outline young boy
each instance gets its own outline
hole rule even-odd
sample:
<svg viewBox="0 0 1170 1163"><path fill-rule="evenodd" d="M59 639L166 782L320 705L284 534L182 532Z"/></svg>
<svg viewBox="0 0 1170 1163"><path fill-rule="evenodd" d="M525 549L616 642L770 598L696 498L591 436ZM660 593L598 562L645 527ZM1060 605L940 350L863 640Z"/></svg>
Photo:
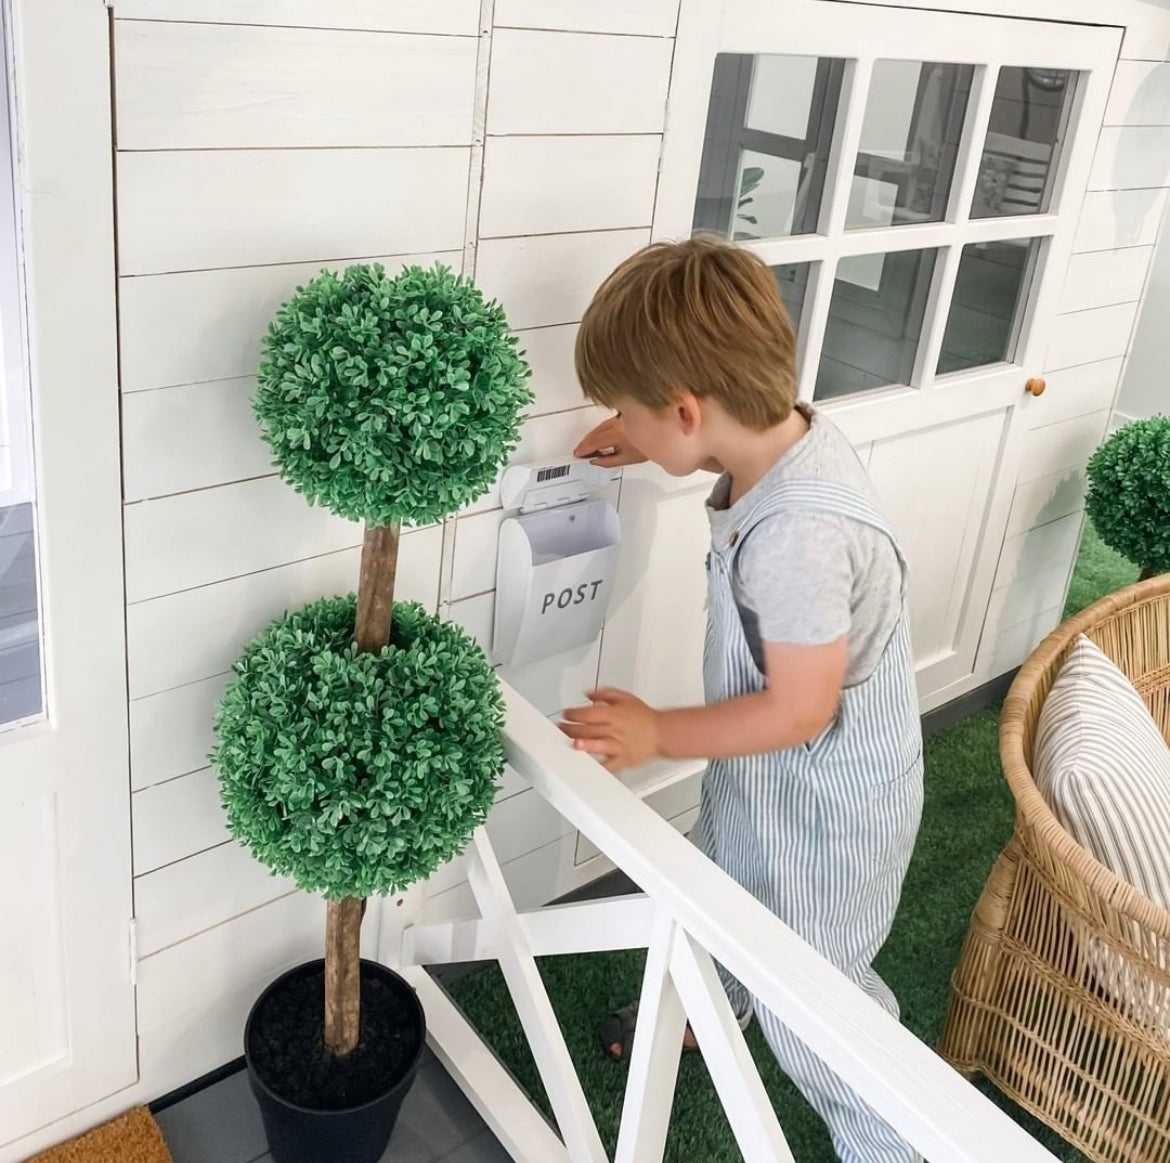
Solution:
<svg viewBox="0 0 1170 1163"><path fill-rule="evenodd" d="M576 349L577 373L587 397L620 413L587 436L576 452L606 466L651 460L678 477L705 468L722 473L710 498L709 606L704 659L705 706L654 710L628 692L601 689L590 696L592 706L565 711L563 728L578 748L594 755L612 772L660 757L707 757L696 840L708 856L895 1016L898 1004L871 964L889 933L918 828L922 801L922 749L905 600L905 562L863 468L844 436L822 415L796 403L794 335L770 269L744 249L702 238L648 247L623 263L599 289L581 324ZM733 979L724 978L734 1008L745 1022L754 1011L779 1062L827 1123L843 1163L911 1163L918 1156ZM628 1056L636 1013L635 1005L603 1022L602 1040L614 1057Z"/></svg>

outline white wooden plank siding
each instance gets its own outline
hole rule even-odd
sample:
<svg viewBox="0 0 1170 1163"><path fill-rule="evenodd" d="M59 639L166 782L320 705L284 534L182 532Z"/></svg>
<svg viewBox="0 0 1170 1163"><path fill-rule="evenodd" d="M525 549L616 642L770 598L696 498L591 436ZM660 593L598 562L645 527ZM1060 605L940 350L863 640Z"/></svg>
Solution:
<svg viewBox="0 0 1170 1163"><path fill-rule="evenodd" d="M490 134L579 134L658 133L662 132L673 42L666 39L498 29L493 37L487 129Z"/></svg>
<svg viewBox="0 0 1170 1163"><path fill-rule="evenodd" d="M125 395L122 408L124 500L131 502L268 475L273 472L270 451L261 439L251 410L256 378L246 377Z"/></svg>
<svg viewBox="0 0 1170 1163"><path fill-rule="evenodd" d="M495 28L516 27L587 32L635 34L654 36L673 36L678 15L678 0L641 0L637 3L630 3L626 0L590 0L588 4L575 0L496 0L494 10Z"/></svg>
<svg viewBox="0 0 1170 1163"><path fill-rule="evenodd" d="M140 876L225 842L229 839L224 812L220 802L218 781L214 771L207 767L171 781L135 792L132 799L134 874Z"/></svg>
<svg viewBox="0 0 1170 1163"><path fill-rule="evenodd" d="M225 149L229 148L470 145L478 45L474 38L231 25L117 21L115 30L118 67L117 137L119 150Z"/></svg>
<svg viewBox="0 0 1170 1163"><path fill-rule="evenodd" d="M1170 180L1170 127L1163 126L1105 127L1101 132L1089 181L1089 190L1132 189L1162 187Z"/></svg>
<svg viewBox="0 0 1170 1163"><path fill-rule="evenodd" d="M1170 192L1165 189L1136 189L1138 190L1098 191L1087 194L1083 203L1073 250L1080 252L1152 245L1156 242Z"/></svg>
<svg viewBox="0 0 1170 1163"><path fill-rule="evenodd" d="M500 300L513 326L520 329L578 322L598 286L621 260L649 242L650 230L640 229L593 233L570 234L486 240L480 244L477 265L477 281L487 295Z"/></svg>
<svg viewBox="0 0 1170 1163"><path fill-rule="evenodd" d="M1027 417L1030 427L1041 427L1078 416L1107 409L1112 406L1124 362L1123 357L1119 356L1104 360L1066 368L1046 374L1048 389L1042 399L1036 401L1037 406L1028 408Z"/></svg>
<svg viewBox="0 0 1170 1163"><path fill-rule="evenodd" d="M1105 433L1109 418L1108 411L1102 411L1030 431L1028 435L1017 484L1023 484L1064 468L1080 468L1086 463Z"/></svg>
<svg viewBox="0 0 1170 1163"><path fill-rule="evenodd" d="M1056 320L1046 365L1047 370L1053 371L1123 355L1127 351L1138 308L1138 304L1124 304L1058 316Z"/></svg>
<svg viewBox="0 0 1170 1163"><path fill-rule="evenodd" d="M479 231L480 238L651 226L661 136L655 135L583 137L491 137L486 144Z"/></svg>
<svg viewBox="0 0 1170 1163"><path fill-rule="evenodd" d="M279 478L271 477L129 505L124 512L127 600L132 603L354 546L361 543L362 531L358 524L342 520L321 507L312 507Z"/></svg>
<svg viewBox="0 0 1170 1163"><path fill-rule="evenodd" d="M121 279L119 286L121 377L123 392L235 378L255 374L261 359L261 339L278 308L325 267L338 270L352 262L379 262L393 275L407 265L427 266L439 261L458 271L462 260L461 250L406 255L351 259L327 258L310 262L177 273Z"/></svg>
<svg viewBox="0 0 1170 1163"><path fill-rule="evenodd" d="M1042 573L1056 562L1071 563L1076 552L1082 521L1081 513L1076 513L1005 539L995 581L995 589L1014 583L1019 579Z"/></svg>
<svg viewBox="0 0 1170 1163"><path fill-rule="evenodd" d="M274 877L241 846L231 841L135 879L135 900L140 956L147 957L159 950L278 898L294 890L295 886L291 880Z"/></svg>
<svg viewBox="0 0 1170 1163"><path fill-rule="evenodd" d="M1010 536L1080 511L1083 507L1085 490L1085 474L1081 465L1060 468L1019 485L1015 493L1006 532Z"/></svg>
<svg viewBox="0 0 1170 1163"><path fill-rule="evenodd" d="M574 363L574 347L578 328L576 323L524 331L519 333L520 342L532 371L530 386L536 398L529 415L536 416L578 408L587 403L577 380Z"/></svg>
<svg viewBox="0 0 1170 1163"><path fill-rule="evenodd" d="M193 772L207 766L209 753L214 743L212 726L216 708L224 692L229 675L222 673L207 679L164 691L146 698L130 701L129 708L131 784L135 791Z"/></svg>
<svg viewBox="0 0 1170 1163"><path fill-rule="evenodd" d="M1098 307L1135 302L1141 298L1154 247L1133 247L1119 250L1094 252L1073 255L1067 271L1060 308L1062 312L1073 312Z"/></svg>
<svg viewBox="0 0 1170 1163"><path fill-rule="evenodd" d="M480 0L117 0L116 12L119 17L163 21L195 21L219 24L267 25L450 34L477 35Z"/></svg>
<svg viewBox="0 0 1170 1163"><path fill-rule="evenodd" d="M356 588L361 551L355 547L130 605L127 610L130 693L136 699L226 672L251 637L284 610L294 609L319 596L352 592ZM430 610L436 609L442 542L442 528L435 526L409 532L402 538L396 592L402 600L420 601Z"/></svg>
<svg viewBox="0 0 1170 1163"><path fill-rule="evenodd" d="M1139 61L1118 61L1105 116L1105 126L1166 125L1170 120L1170 64Z"/></svg>
<svg viewBox="0 0 1170 1163"><path fill-rule="evenodd" d="M118 174L120 271L134 275L270 263L324 261L375 253L388 254L458 249L463 245L470 150L455 148L206 151L126 153L120 156Z"/></svg>

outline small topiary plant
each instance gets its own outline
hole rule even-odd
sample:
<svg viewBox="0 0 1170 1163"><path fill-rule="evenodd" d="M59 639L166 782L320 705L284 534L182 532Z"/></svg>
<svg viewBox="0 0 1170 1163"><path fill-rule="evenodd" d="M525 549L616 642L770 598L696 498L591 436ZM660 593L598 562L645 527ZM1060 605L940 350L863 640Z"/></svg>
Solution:
<svg viewBox="0 0 1170 1163"><path fill-rule="evenodd" d="M367 896L401 891L459 853L489 810L502 766L502 700L489 663L472 638L414 604L393 604L400 526L438 521L488 491L518 440L522 409L533 399L526 384L529 371L500 307L447 267L409 268L391 279L379 265L354 265L339 276L326 270L281 307L266 336L253 408L281 476L312 503L366 525L357 597L322 599L275 621L245 649L217 714L214 759L231 832L265 865L328 900L325 969L325 1043L336 1058L345 1059L358 1044L360 1028L360 928Z"/></svg>
<svg viewBox="0 0 1170 1163"><path fill-rule="evenodd" d="M1089 487L1086 505L1088 514L1103 542L1140 567L1143 578L1170 571L1170 417L1159 416L1129 423L1115 432L1097 449L1088 464Z"/></svg>

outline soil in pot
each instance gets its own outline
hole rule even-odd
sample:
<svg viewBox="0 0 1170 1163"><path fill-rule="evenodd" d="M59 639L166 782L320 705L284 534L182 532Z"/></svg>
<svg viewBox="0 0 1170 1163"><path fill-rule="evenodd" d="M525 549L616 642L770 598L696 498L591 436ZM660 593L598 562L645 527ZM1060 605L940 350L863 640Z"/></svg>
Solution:
<svg viewBox="0 0 1170 1163"><path fill-rule="evenodd" d="M356 1050L345 1060L336 1060L324 1047L324 963L318 963L287 979L259 1003L250 1023L248 1053L253 1070L269 1088L287 1102L315 1111L338 1111L361 1106L383 1096L413 1069L421 1049L422 1032L417 1001L405 986L381 976L375 968L362 964L361 983L362 995L360 1037Z"/></svg>

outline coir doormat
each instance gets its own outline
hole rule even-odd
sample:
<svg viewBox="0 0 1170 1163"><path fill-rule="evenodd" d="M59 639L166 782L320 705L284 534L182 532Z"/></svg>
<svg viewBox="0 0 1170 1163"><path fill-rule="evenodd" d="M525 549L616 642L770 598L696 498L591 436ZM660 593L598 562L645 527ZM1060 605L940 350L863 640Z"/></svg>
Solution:
<svg viewBox="0 0 1170 1163"><path fill-rule="evenodd" d="M29 1159L26 1163L174 1163L156 1121L145 1108L138 1108L109 1123Z"/></svg>

